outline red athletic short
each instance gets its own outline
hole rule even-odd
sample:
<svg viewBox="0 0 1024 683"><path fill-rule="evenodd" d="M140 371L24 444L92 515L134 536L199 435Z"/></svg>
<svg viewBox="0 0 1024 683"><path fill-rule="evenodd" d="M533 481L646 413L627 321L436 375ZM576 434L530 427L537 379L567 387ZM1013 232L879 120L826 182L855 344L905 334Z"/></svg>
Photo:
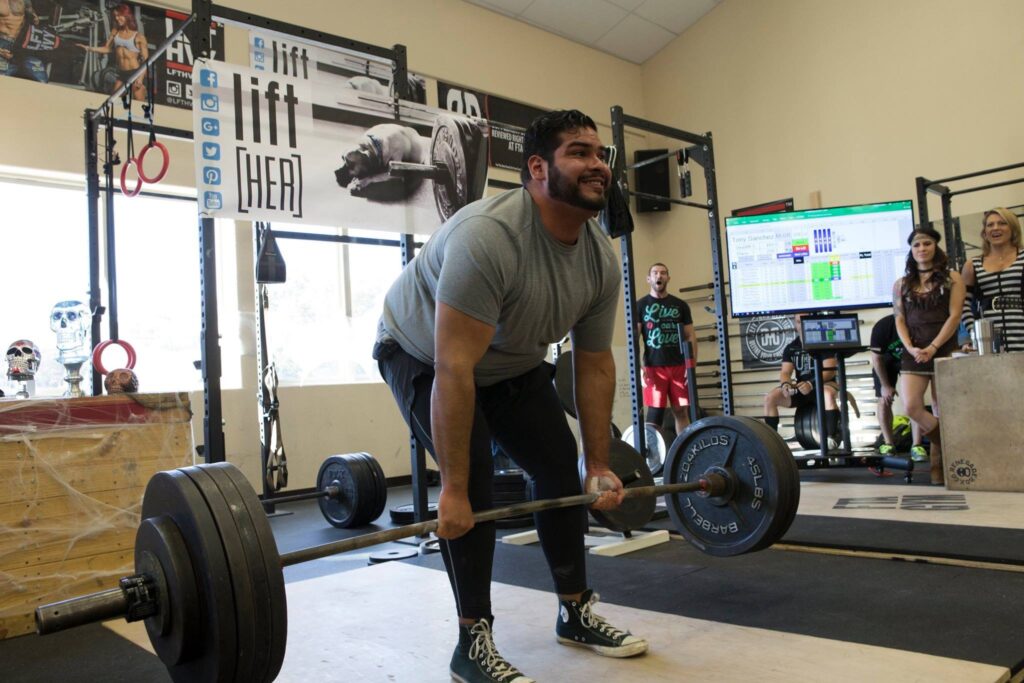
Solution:
<svg viewBox="0 0 1024 683"><path fill-rule="evenodd" d="M686 370L684 365L664 367L646 367L642 369L644 383L643 392L643 402L646 407L663 408L670 406L687 406L689 402L686 380Z"/></svg>

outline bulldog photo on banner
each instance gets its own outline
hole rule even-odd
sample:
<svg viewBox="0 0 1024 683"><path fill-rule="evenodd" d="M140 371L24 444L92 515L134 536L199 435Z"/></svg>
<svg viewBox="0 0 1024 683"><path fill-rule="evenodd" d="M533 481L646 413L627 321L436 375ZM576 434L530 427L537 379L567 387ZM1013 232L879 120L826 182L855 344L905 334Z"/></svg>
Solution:
<svg viewBox="0 0 1024 683"><path fill-rule="evenodd" d="M348 88L325 87L314 79L200 60L195 67L193 116L196 134L195 150L200 209L204 215L222 218L430 234L463 205L482 197L486 182L487 123L409 102L399 103L400 120L395 120L395 101L390 96Z"/></svg>

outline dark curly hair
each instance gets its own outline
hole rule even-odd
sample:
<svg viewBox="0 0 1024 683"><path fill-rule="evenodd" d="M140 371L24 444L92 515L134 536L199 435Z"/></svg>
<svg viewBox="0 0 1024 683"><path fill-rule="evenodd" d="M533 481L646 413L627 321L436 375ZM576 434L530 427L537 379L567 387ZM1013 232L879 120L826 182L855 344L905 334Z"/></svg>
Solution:
<svg viewBox="0 0 1024 683"><path fill-rule="evenodd" d="M908 245L912 245L916 236L921 235L928 237L935 242L935 253L932 263L933 278L940 276L941 286L950 287L952 280L950 274L949 261L945 252L938 246L942 236L934 228L927 227L917 227L907 238ZM920 273L916 262L913 257L912 248L907 255L902 287L902 295L906 298L920 280Z"/></svg>
<svg viewBox="0 0 1024 683"><path fill-rule="evenodd" d="M521 174L521 180L524 185L531 179L528 163L530 158L535 155L539 155L549 163L553 163L554 152L560 145L559 135L563 132L570 131L576 131L582 128L598 129L595 123L589 116L577 110L554 110L538 117L531 122L524 135Z"/></svg>

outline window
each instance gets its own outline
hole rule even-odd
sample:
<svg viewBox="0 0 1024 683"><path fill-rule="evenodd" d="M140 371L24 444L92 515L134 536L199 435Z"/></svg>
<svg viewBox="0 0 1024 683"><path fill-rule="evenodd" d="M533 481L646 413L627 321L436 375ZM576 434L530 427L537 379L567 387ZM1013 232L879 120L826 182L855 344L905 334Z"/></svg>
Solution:
<svg viewBox="0 0 1024 683"><path fill-rule="evenodd" d="M321 242L293 239L278 239L278 246L287 265L287 283L268 285L269 306L266 312L266 331L270 362L276 363L281 384L294 386L374 382L382 381L371 353L384 296L402 269L400 250L396 247ZM378 239L397 239L396 235L375 231L348 231L274 224L273 229L368 237Z"/></svg>
<svg viewBox="0 0 1024 683"><path fill-rule="evenodd" d="M143 392L198 390L202 385L201 375L192 362L201 358L198 226L195 202L144 197L126 198L115 198L119 337L134 346L138 356L135 369ZM0 263L9 287L0 307L0 341L5 350L13 340L28 338L39 347L43 358L35 382L35 396L61 396L68 390L49 318L54 303L66 300L89 301L89 275L87 202L84 190L24 183L0 182L0 202L5 207L4 246ZM221 316L224 386L240 386L234 235L234 223L217 222L218 271L219 289L220 308L230 313ZM108 368L118 367L125 357L117 347L110 347L103 361ZM11 396L18 388L6 379L6 365L0 385ZM101 265L101 286L105 306L110 292ZM92 390L86 365L82 387L87 394ZM102 337L106 338L108 318L104 317Z"/></svg>

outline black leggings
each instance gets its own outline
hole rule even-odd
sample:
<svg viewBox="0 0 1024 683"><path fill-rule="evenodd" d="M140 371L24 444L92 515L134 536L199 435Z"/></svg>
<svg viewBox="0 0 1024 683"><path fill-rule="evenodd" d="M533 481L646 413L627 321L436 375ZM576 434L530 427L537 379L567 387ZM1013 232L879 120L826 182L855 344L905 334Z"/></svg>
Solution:
<svg viewBox="0 0 1024 683"><path fill-rule="evenodd" d="M474 512L493 507L493 471L492 438L533 480L536 498L551 498L581 494L576 442L552 383L553 367L545 362L525 374L487 387L477 387L475 412L470 441L469 499ZM491 615L490 588L495 540L494 522L478 524L464 536L440 544L460 618L476 619ZM558 594L575 594L586 590L584 533L587 525L586 512L581 506L544 511L534 515L538 535ZM430 399L434 377L433 368L408 355L396 343L388 342L374 349L382 376L391 389L403 415L415 435L436 460L430 426Z"/></svg>

